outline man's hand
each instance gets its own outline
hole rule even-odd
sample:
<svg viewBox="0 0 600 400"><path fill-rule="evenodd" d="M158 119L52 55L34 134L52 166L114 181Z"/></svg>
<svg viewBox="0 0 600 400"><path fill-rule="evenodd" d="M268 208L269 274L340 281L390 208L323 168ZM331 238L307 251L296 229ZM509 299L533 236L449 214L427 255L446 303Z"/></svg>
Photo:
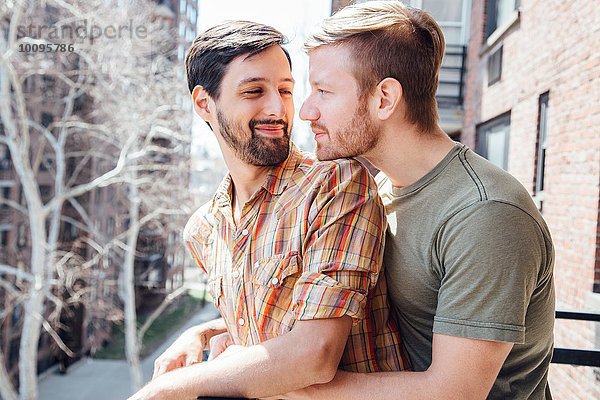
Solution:
<svg viewBox="0 0 600 400"><path fill-rule="evenodd" d="M218 356L226 350L230 346L234 343L231 337L228 332L213 336L210 340L210 353L208 359L210 361Z"/></svg>
<svg viewBox="0 0 600 400"><path fill-rule="evenodd" d="M194 399L200 396L233 397L251 398L275 396L279 393L287 393L315 384L328 382L335 376L352 324L351 318L347 316L338 318L307 320L298 320L291 331L256 345L246 347L231 345L215 359L210 362L200 363L172 371L158 377L133 396L130 400L155 399Z"/></svg>
<svg viewBox="0 0 600 400"><path fill-rule="evenodd" d="M165 373L175 369L191 365L202 361L202 354L212 337L226 331L225 325L223 319L217 319L191 328L186 331L162 354L155 361L154 366L153 379L154 379Z"/></svg>

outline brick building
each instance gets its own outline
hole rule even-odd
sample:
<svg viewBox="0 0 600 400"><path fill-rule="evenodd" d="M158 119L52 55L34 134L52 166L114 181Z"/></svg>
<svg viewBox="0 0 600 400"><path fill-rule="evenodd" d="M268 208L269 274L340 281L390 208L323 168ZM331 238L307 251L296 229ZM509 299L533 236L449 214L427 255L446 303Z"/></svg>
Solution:
<svg viewBox="0 0 600 400"><path fill-rule="evenodd" d="M405 0L404 3L424 9L440 20L440 9L448 15L457 15L457 7L467 11L469 24L466 28L466 70L459 109L464 113L461 129L449 129L444 117L444 104L440 102L441 84L438 96L442 127L451 137L466 144L515 176L528 189L540 208L551 230L556 248L555 273L557 309L600 311L600 111L600 55L597 44L600 40L600 11L593 0L548 0L466 0L464 5L461 1ZM594 368L551 364L550 383L555 399L577 399L600 398L600 371ZM556 346L581 349L600 348L600 323L557 320L555 331ZM332 12L350 3L346 0L332 0ZM441 23L447 38L449 30ZM444 63L448 66L448 54Z"/></svg>
<svg viewBox="0 0 600 400"><path fill-rule="evenodd" d="M600 169L600 56L598 52L600 13L594 1L479 0L472 3L471 35L468 45L466 92L464 101L465 124L459 139L516 176L530 192L538 204L552 232L556 250L555 278L558 309L600 310L600 248L599 191ZM556 398L573 399L600 398L600 374L594 368L553 365L551 369L551 386ZM593 323L557 320L555 331L557 347L590 348L599 347L600 331Z"/></svg>

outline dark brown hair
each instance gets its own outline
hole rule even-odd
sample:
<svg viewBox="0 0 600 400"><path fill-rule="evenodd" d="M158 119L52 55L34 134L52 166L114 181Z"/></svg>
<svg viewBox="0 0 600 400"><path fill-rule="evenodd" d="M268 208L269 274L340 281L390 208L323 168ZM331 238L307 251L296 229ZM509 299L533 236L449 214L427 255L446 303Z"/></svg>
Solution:
<svg viewBox="0 0 600 400"><path fill-rule="evenodd" d="M259 53L271 46L276 45L282 46L288 42L283 34L270 26L253 22L237 20L238 21L226 21L207 30L198 36L192 44L186 57L185 64L190 94L196 86L201 85L213 99L219 99L221 82L229 64L232 60L240 55L248 53L251 55ZM282 47L285 54L291 67L291 60L287 51Z"/></svg>

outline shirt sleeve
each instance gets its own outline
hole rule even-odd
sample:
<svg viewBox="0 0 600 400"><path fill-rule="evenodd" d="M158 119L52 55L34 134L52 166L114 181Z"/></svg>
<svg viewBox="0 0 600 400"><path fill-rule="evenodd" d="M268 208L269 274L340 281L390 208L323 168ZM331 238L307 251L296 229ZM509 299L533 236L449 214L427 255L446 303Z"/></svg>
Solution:
<svg viewBox="0 0 600 400"><path fill-rule="evenodd" d="M543 296L544 283L552 279L553 252L550 241L545 238L543 231L534 218L516 206L500 202L486 201L463 210L451 219L441 230L432 256L439 267L438 272L441 278L436 314L434 319L433 332L454 336L485 340L524 343L527 311L533 296Z"/></svg>
<svg viewBox="0 0 600 400"><path fill-rule="evenodd" d="M336 164L319 185L314 197L308 218L309 227L303 250L303 272L294 287L294 307L296 319L303 320L331 318L350 316L355 324L364 317L366 300L369 290L375 286L381 268L383 252L385 220L385 213L373 179L366 169L356 161L345 161Z"/></svg>
<svg viewBox="0 0 600 400"><path fill-rule="evenodd" d="M206 207L204 206L199 209L191 216L186 225L183 232L183 241L191 257L204 273L208 273L203 262L204 250L209 235L207 233L211 231L206 226L205 218L204 216Z"/></svg>

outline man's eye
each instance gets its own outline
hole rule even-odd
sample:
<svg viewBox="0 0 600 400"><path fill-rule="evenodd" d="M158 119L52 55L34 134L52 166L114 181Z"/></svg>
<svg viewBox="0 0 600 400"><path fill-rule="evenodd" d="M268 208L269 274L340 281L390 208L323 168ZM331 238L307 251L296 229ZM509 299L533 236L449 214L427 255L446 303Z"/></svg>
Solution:
<svg viewBox="0 0 600 400"><path fill-rule="evenodd" d="M260 89L252 89L254 90L249 90L242 92L245 94L258 94L262 93L262 90Z"/></svg>
<svg viewBox="0 0 600 400"><path fill-rule="evenodd" d="M328 92L322 89L318 89L316 91L320 94L324 94Z"/></svg>
<svg viewBox="0 0 600 400"><path fill-rule="evenodd" d="M291 91L293 90L283 89L279 91L281 92L280 93L288 95L292 95L293 92Z"/></svg>

